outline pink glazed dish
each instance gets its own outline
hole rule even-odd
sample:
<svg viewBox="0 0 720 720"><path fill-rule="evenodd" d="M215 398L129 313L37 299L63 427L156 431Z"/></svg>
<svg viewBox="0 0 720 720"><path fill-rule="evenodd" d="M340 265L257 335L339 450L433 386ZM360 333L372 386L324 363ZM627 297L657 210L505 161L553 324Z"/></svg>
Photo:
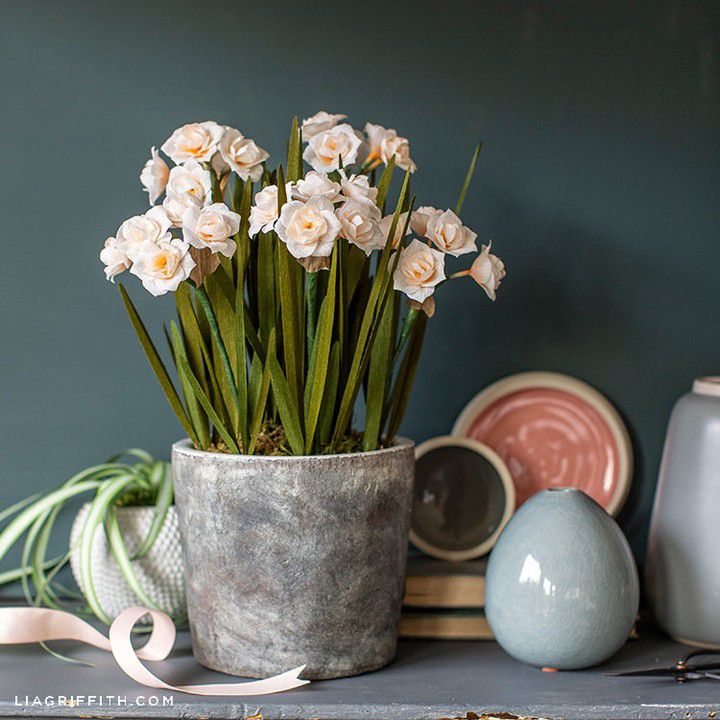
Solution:
<svg viewBox="0 0 720 720"><path fill-rule="evenodd" d="M604 396L587 384L571 376L548 372L528 372L507 377L489 386L472 399L459 416L453 429L453 435L474 439L492 448L505 462L515 485L517 506L539 491L554 487L571 487L583 490L611 515L616 515L625 501L630 484L632 471L632 448L627 430L617 411Z"/></svg>

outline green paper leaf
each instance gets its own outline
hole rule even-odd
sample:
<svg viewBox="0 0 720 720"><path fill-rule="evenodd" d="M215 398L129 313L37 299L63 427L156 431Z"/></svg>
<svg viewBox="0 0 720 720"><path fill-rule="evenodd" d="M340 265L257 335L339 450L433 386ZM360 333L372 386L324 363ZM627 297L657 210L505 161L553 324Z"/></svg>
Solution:
<svg viewBox="0 0 720 720"><path fill-rule="evenodd" d="M238 446L230 433L223 424L209 399L194 376L188 363L182 356L179 360L179 371L184 374L187 381L190 385L198 400L208 416L209 420L227 446L230 451L236 454L240 453Z"/></svg>
<svg viewBox="0 0 720 720"><path fill-rule="evenodd" d="M287 179L290 181L296 181L302 177L302 165L301 130L300 130L297 115L293 118L288 145L287 162Z"/></svg>
<svg viewBox="0 0 720 720"><path fill-rule="evenodd" d="M393 175L395 164L394 154L390 159L382 174L377 186L378 192L376 203L378 208L383 211Z"/></svg>
<svg viewBox="0 0 720 720"><path fill-rule="evenodd" d="M336 283L338 272L338 243L336 243L333 252L327 289L320 313L314 351L314 368L306 420L305 453L310 454L312 450L314 437L321 408L322 399L327 377L329 356L331 348L335 313L336 289Z"/></svg>
<svg viewBox="0 0 720 720"><path fill-rule="evenodd" d="M275 328L271 332L268 344L267 356L260 383L255 404L250 430L250 441L249 454L253 455L255 449L269 392L271 378L270 363L270 358L275 359L276 349L276 341ZM257 359L256 357L253 362L253 369Z"/></svg>
<svg viewBox="0 0 720 720"><path fill-rule="evenodd" d="M455 209L455 214L459 216L461 212L469 186L474 174L476 162L482 147L482 143L479 143L476 147L473 154L470 165L465 178Z"/></svg>
<svg viewBox="0 0 720 720"><path fill-rule="evenodd" d="M356 342L351 365L342 397L334 429L332 443L334 447L346 431L350 421L362 378L364 374L378 326L377 320L383 310L391 275L388 271L388 265L392 249L392 242L405 198L408 191L410 172L407 171L385 245L377 264L377 269ZM395 257L397 261L402 248L399 247ZM406 221L406 227L410 217L409 212Z"/></svg>
<svg viewBox="0 0 720 720"><path fill-rule="evenodd" d="M220 360L220 372L218 372L220 385L226 400L226 404L231 415L231 420L236 437L238 433L237 422L238 424L239 402L235 381L229 357L221 334L216 316L209 297L203 286L195 289L195 294L204 310L209 324L214 344Z"/></svg>
<svg viewBox="0 0 720 720"><path fill-rule="evenodd" d="M417 369L425 331L427 323L427 316L421 311L414 325L410 342L397 375L396 385L391 396L390 417L388 423L386 442L390 444L394 441L401 424L409 399Z"/></svg>
<svg viewBox="0 0 720 720"><path fill-rule="evenodd" d="M293 454L303 455L304 443L300 418L289 385L275 356L268 354L267 361L269 365L271 382L281 421Z"/></svg>
<svg viewBox="0 0 720 720"><path fill-rule="evenodd" d="M243 451L247 451L249 444L248 417L248 389L246 343L245 310L243 291L243 280L241 277L239 288L236 295L235 317L236 323L236 357L235 361L237 394L239 405L239 426Z"/></svg>
<svg viewBox="0 0 720 720"><path fill-rule="evenodd" d="M207 421L194 393L185 379L183 375L179 374L180 382L183 395L188 412L199 443L199 449L206 450L210 444L210 437L207 425ZM188 360L185 344L177 325L174 320L171 320L170 342L173 352L176 368L177 366L179 357L183 357Z"/></svg>
<svg viewBox="0 0 720 720"><path fill-rule="evenodd" d="M184 407L161 359L136 309L123 285L119 284L120 293L130 319L154 373L162 388L172 409L183 427L197 447L198 440Z"/></svg>
<svg viewBox="0 0 720 720"><path fill-rule="evenodd" d="M377 449L379 442L388 375L391 373L391 366L395 329L397 321L396 302L387 302L379 322L378 334L370 354L367 383L365 428L363 438L363 450L368 451Z"/></svg>
<svg viewBox="0 0 720 720"><path fill-rule="evenodd" d="M318 425L318 437L320 446L325 445L329 442L331 433L338 390L340 373L341 346L339 341L335 341L332 348L328 365L328 374L327 374L325 391L323 395L320 415Z"/></svg>

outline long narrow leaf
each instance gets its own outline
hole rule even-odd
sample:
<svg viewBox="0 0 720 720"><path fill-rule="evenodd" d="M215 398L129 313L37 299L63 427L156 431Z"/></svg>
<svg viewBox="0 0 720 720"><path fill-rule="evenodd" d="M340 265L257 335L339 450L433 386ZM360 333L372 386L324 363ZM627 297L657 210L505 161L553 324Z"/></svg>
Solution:
<svg viewBox="0 0 720 720"><path fill-rule="evenodd" d="M296 181L301 178L302 174L301 137L301 132L299 128L298 119L296 115L293 119L290 134L288 145L287 161L286 165L287 169L287 179L290 181Z"/></svg>
<svg viewBox="0 0 720 720"><path fill-rule="evenodd" d="M339 383L341 346L340 341L335 341L332 348L328 365L328 372L325 391L322 399L322 403L318 425L318 439L321 446L326 445L329 441L332 430L332 426Z"/></svg>
<svg viewBox="0 0 720 720"><path fill-rule="evenodd" d="M267 361L269 365L271 382L281 421L294 455L303 455L304 442L300 418L287 380L275 356L268 354Z"/></svg>
<svg viewBox="0 0 720 720"><path fill-rule="evenodd" d="M379 443L384 402L388 376L391 371L391 367L394 338L394 330L396 326L396 303L388 302L379 321L379 331L371 352L368 371L365 426L363 438L363 450L368 451L377 449Z"/></svg>
<svg viewBox="0 0 720 720"><path fill-rule="evenodd" d="M195 292L206 315L210 328L214 344L220 358L221 372L219 373L221 386L229 399L225 402L231 414L235 431L239 408L239 401L233 373L227 350L223 340L214 310L205 289L201 286L197 288Z"/></svg>
<svg viewBox="0 0 720 720"><path fill-rule="evenodd" d="M210 437L207 425L207 419L197 400L196 396L187 382L183 375L179 373L181 387L190 419L199 442L199 449L206 450L210 444ZM171 343L175 359L176 367L180 357L182 357L188 360L185 344L176 323L173 319L171 322Z"/></svg>
<svg viewBox="0 0 720 720"><path fill-rule="evenodd" d="M190 366L184 358L179 358L179 371L185 375L186 379L206 413L210 421L231 452L239 454L239 449L231 434L223 424L209 399L192 373Z"/></svg>
<svg viewBox="0 0 720 720"><path fill-rule="evenodd" d="M399 429L408 403L419 361L427 320L425 313L420 313L413 329L411 340L398 373L396 385L392 395L391 408L386 437L386 443L392 444Z"/></svg>
<svg viewBox="0 0 720 720"><path fill-rule="evenodd" d="M152 368L171 406L182 426L196 445L197 437L183 405L162 361L140 317L123 285L119 283L119 289L129 317Z"/></svg>
<svg viewBox="0 0 720 720"><path fill-rule="evenodd" d="M59 503L90 490L97 489L101 483L96 480L88 480L69 487L63 487L50 493L27 508L14 518L0 533L0 561L7 552L39 516Z"/></svg>
<svg viewBox="0 0 720 720"><path fill-rule="evenodd" d="M270 368L270 358L275 358L276 350L276 340L275 331L273 328L269 338L267 355L255 403L250 430L250 443L248 454L253 454L256 446L268 397L271 379ZM254 366L257 356L253 362Z"/></svg>
<svg viewBox="0 0 720 720"><path fill-rule="evenodd" d="M137 560L145 557L153 546L163 527L174 498L172 474L170 467L167 463L162 462L158 464L162 471L162 476L153 512L153 518L147 534L140 546L135 553L132 559Z"/></svg>
<svg viewBox="0 0 720 720"><path fill-rule="evenodd" d="M393 155L390 159L383 172L377 186L378 192L376 203L379 209L383 211L385 203L390 186L395 166L395 156Z"/></svg>
<svg viewBox="0 0 720 720"><path fill-rule="evenodd" d="M455 214L459 216L461 212L469 186L474 174L476 162L482 147L482 143L479 143L475 149L458 199L455 210Z"/></svg>
<svg viewBox="0 0 720 720"><path fill-rule="evenodd" d="M278 242L276 246L278 265L278 280L282 329L282 342L284 363L291 399L297 415L300 411L300 392L302 372L302 351L299 337L301 324L301 320L298 310L297 295L298 291L295 285L295 266L298 266L297 260L290 254L284 243ZM278 167L278 203L280 208L286 199L282 167Z"/></svg>
<svg viewBox="0 0 720 720"><path fill-rule="evenodd" d="M80 543L78 551L79 555L80 576L84 593L91 609L102 622L109 624L113 620L102 607L95 589L92 571L92 551L95 533L116 498L134 482L133 475L127 475L115 479L105 484L91 503L90 507L80 539Z"/></svg>
<svg viewBox="0 0 720 720"><path fill-rule="evenodd" d="M305 453L310 454L312 450L314 437L321 408L322 399L327 377L329 359L331 348L335 313L336 291L336 286L338 271L338 243L336 243L333 252L327 289L319 317L316 342L317 347L313 357L315 365L313 374L310 397L307 410L305 440Z"/></svg>
<svg viewBox="0 0 720 720"><path fill-rule="evenodd" d="M243 451L247 452L249 445L248 414L248 388L247 365L245 315L245 310L243 290L244 285L242 276L239 280L240 284L236 294L235 317L236 327L235 331L236 339L235 375L236 379L236 392L238 399L239 412L238 423Z"/></svg>
<svg viewBox="0 0 720 720"><path fill-rule="evenodd" d="M115 509L110 507L105 518L105 530L110 548L117 565L126 583L144 605L152 609L163 610L149 595L142 586L135 573L120 530Z"/></svg>
<svg viewBox="0 0 720 720"><path fill-rule="evenodd" d="M379 258L376 274L365 310L353 355L352 362L340 405L333 435L333 446L337 443L345 432L350 421L356 398L372 344L369 340L378 316L378 307L384 300L385 292L389 284L388 265L392 248L392 239L394 238L401 211L409 186L410 172L407 171L393 218L389 231L386 245Z"/></svg>

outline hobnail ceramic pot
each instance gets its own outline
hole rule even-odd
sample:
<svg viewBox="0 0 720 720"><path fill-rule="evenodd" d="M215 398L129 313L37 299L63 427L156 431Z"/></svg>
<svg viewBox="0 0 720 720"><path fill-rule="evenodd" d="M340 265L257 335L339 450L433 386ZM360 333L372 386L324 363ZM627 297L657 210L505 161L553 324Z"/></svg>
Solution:
<svg viewBox="0 0 720 720"><path fill-rule="evenodd" d="M486 576L486 616L498 643L513 657L533 665L565 670L580 669L600 663L615 653L626 641L634 623L639 606L639 581L633 556L624 535L613 519L594 501L579 489L557 488L540 492L522 505L505 528L490 556Z"/></svg>
<svg viewBox="0 0 720 720"><path fill-rule="evenodd" d="M696 379L692 391L679 399L672 412L668 428L652 517L645 572L646 590L657 620L666 632L682 643L720 649L720 575L717 570L720 553L720 534L718 530L718 510L720 506L720 376Z"/></svg>
<svg viewBox="0 0 720 720"><path fill-rule="evenodd" d="M300 457L246 456L195 451L188 440L173 445L172 460L176 497L186 568L189 619L194 653L200 664L226 673L257 678L307 665L302 677L316 679L347 676L377 669L394 658L403 585L414 474L414 443L400 438L394 447L373 452Z"/></svg>
<svg viewBox="0 0 720 720"><path fill-rule="evenodd" d="M171 506L158 536L152 548L143 558L132 561L132 566L141 586L159 608L174 617L183 616L186 610L185 588L180 535L175 507ZM144 604L128 585L118 567L108 543L102 523L96 530L93 539L91 553L91 576L100 607L113 619L127 608ZM150 529L154 514L153 507L129 506L116 508L116 514L120 531L128 551L131 556L138 550ZM71 547L76 546L90 510L90 504L86 503L80 509L72 525L70 537ZM81 574L81 560L78 552L74 552L70 561L74 578L81 590L86 592Z"/></svg>

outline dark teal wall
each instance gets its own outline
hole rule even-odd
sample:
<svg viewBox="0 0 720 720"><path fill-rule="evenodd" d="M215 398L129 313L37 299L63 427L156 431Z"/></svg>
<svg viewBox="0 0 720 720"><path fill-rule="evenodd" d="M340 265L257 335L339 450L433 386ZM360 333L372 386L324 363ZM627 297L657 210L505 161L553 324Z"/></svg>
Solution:
<svg viewBox="0 0 720 720"><path fill-rule="evenodd" d="M0 3L0 202L2 207L0 427L0 505L55 483L124 446L143 446L162 456L180 432L139 350L114 288L104 282L97 256L101 243L127 217L146 207L137 177L151 144L160 144L180 123L210 118L234 125L278 156L293 112L305 117L320 108L348 114L356 126L368 120L396 127L410 138L419 170L413 182L421 204L452 205L473 146L480 137L485 145L464 214L467 223L507 261L508 277L494 306L468 280L449 285L440 293L404 432L418 440L447 432L466 401L487 383L507 374L530 369L550 369L579 375L609 395L627 419L636 437L639 465L634 488L622 521L636 549L642 551L666 421L673 402L697 375L720 371L720 268L718 3L695 2L368 2L364 3L78 2ZM159 330L171 304L148 297L130 282L148 325Z"/></svg>

